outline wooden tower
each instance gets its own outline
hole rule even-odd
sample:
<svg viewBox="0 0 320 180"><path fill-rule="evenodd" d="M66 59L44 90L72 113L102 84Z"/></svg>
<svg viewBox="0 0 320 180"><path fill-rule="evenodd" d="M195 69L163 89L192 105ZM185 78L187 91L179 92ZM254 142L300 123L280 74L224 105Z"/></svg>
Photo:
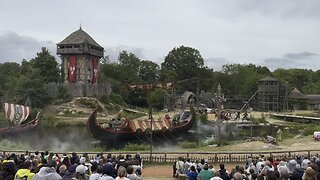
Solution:
<svg viewBox="0 0 320 180"><path fill-rule="evenodd" d="M98 75L99 67L99 63L100 59L104 56L104 48L100 46L97 42L80 27L80 29L72 33L62 41L57 44L57 53L60 57L62 61L61 66L62 75L64 83L71 83L92 84L96 84Z"/></svg>
<svg viewBox="0 0 320 180"><path fill-rule="evenodd" d="M262 111L267 112L272 111L276 111L276 112L280 110L279 105L279 94L280 88L279 81L273 77L267 76L267 77L260 79L258 85L259 90L258 93L258 99L259 109Z"/></svg>

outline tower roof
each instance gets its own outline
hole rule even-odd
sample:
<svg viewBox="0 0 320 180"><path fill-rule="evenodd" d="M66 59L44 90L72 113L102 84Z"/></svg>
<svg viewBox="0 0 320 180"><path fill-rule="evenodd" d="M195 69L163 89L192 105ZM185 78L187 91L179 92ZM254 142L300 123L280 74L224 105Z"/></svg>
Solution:
<svg viewBox="0 0 320 180"><path fill-rule="evenodd" d="M72 33L68 36L62 41L59 43L57 44L59 45L76 44L81 44L87 42L92 45L102 48L89 34L82 30L81 26L78 30Z"/></svg>
<svg viewBox="0 0 320 180"><path fill-rule="evenodd" d="M289 98L294 98L295 99L299 98L303 98L306 96L304 94L300 92L297 88L294 88L290 94L289 93Z"/></svg>
<svg viewBox="0 0 320 180"><path fill-rule="evenodd" d="M258 81L279 81L277 79L270 76L267 76L263 78Z"/></svg>

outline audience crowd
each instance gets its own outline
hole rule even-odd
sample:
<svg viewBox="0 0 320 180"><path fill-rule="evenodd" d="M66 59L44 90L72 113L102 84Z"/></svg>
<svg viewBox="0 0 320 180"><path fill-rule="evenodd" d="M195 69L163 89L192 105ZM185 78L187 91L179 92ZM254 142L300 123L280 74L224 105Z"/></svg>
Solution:
<svg viewBox="0 0 320 180"><path fill-rule="evenodd" d="M74 152L70 157L64 154L61 157L57 154L47 152L39 152L31 153L27 152L24 154L18 155L16 154L0 155L0 180L114 180L112 179L121 180L141 180L142 164L140 154L138 153L133 157L128 154L126 156L120 155L117 156L109 154L105 155L101 153L97 154L93 157L89 157L87 153L85 153L80 156Z"/></svg>
<svg viewBox="0 0 320 180"><path fill-rule="evenodd" d="M310 158L297 156L295 157L290 157L279 159L275 159L271 157L266 157L262 156L254 158L249 157L245 165L241 166L237 165L231 169L229 167L229 173L225 167L225 164L220 164L218 169L216 170L212 164L203 159L199 161L197 160L191 163L190 159L184 159L180 157L178 161L173 165L173 175L182 179L184 177L190 180L258 180L320 180L320 159L317 154L317 156Z"/></svg>
<svg viewBox="0 0 320 180"><path fill-rule="evenodd" d="M74 152L69 156L64 153L61 157L57 154L46 152L39 152L31 153L27 152L21 155L13 154L0 155L0 180L114 180L142 180L142 164L139 152L133 158L129 153L125 156L121 155L115 156L115 155L99 153L93 157L89 157L87 153L84 153L80 156ZM228 171L222 162L217 170L214 168L213 164L208 162L205 159L192 161L189 159L184 159L180 157L173 167L173 173L175 177L184 177L190 180L281 180L320 180L320 158L317 156L310 158L300 156L277 159L270 157L259 156L255 158L248 157L246 164L242 166L237 165Z"/></svg>

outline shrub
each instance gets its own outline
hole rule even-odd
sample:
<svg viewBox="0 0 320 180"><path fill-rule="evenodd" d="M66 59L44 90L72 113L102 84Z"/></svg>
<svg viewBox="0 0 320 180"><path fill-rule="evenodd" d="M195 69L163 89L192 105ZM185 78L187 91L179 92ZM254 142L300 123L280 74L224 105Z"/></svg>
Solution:
<svg viewBox="0 0 320 180"><path fill-rule="evenodd" d="M139 118L145 116L144 114L140 113L135 113L124 111L122 111L119 115L118 113L118 118L125 117L129 119L134 119Z"/></svg>
<svg viewBox="0 0 320 180"><path fill-rule="evenodd" d="M226 140L219 140L221 141L217 141L217 145L219 146L223 146L231 144L230 143L230 142Z"/></svg>
<svg viewBox="0 0 320 180"><path fill-rule="evenodd" d="M267 123L265 115L261 115L263 116L260 118L252 118L253 123L259 124L262 123L266 124Z"/></svg>
<svg viewBox="0 0 320 180"><path fill-rule="evenodd" d="M109 97L110 102L115 103L113 104L124 105L125 104L123 99L121 95L115 93L111 93Z"/></svg>
<svg viewBox="0 0 320 180"><path fill-rule="evenodd" d="M288 131L284 131L281 136L282 136L282 140L283 139L293 138L294 136L290 133ZM313 132L312 133L313 135Z"/></svg>
<svg viewBox="0 0 320 180"><path fill-rule="evenodd" d="M208 121L208 117L206 113L201 114L199 115L199 119L202 123L206 123Z"/></svg>
<svg viewBox="0 0 320 180"><path fill-rule="evenodd" d="M104 148L100 146L96 146L92 148L92 151L95 152L103 152L104 150Z"/></svg>
<svg viewBox="0 0 320 180"><path fill-rule="evenodd" d="M147 144L139 144L129 143L125 145L123 149L123 151L146 151L150 149L150 146Z"/></svg>
<svg viewBox="0 0 320 180"><path fill-rule="evenodd" d="M28 119L34 119L36 116L39 111L40 113L40 109L36 108L33 108L31 111L31 112ZM41 116L43 114L40 114L40 118Z"/></svg>
<svg viewBox="0 0 320 180"><path fill-rule="evenodd" d="M68 92L66 87L60 86L58 88L58 93L57 98L60 99L64 100L64 102L67 102L71 100L72 98L72 97Z"/></svg>
<svg viewBox="0 0 320 180"><path fill-rule="evenodd" d="M208 140L210 141L206 141L205 144L205 145L209 146L207 145L213 145L217 144L217 140Z"/></svg>
<svg viewBox="0 0 320 180"><path fill-rule="evenodd" d="M92 108L98 108L96 109L100 112L103 111L103 107L101 105L96 99L92 98L81 98L79 101L79 103L87 107Z"/></svg>
<svg viewBox="0 0 320 180"><path fill-rule="evenodd" d="M94 108L97 107L98 104L96 100L94 99L85 98L81 98L79 101L79 103L85 106L90 108Z"/></svg>
<svg viewBox="0 0 320 180"><path fill-rule="evenodd" d="M313 135L314 131L318 131L319 130L319 126L318 126L312 125L314 126L308 126L303 129L303 135L308 136L309 135Z"/></svg>
<svg viewBox="0 0 320 180"><path fill-rule="evenodd" d="M183 142L178 142L178 146L180 146L182 148L189 149L198 148L199 146L200 145L196 142L182 141Z"/></svg>
<svg viewBox="0 0 320 180"><path fill-rule="evenodd" d="M99 97L99 101L105 104L109 104L110 102L110 100L108 96L106 95L102 95L104 96Z"/></svg>
<svg viewBox="0 0 320 180"><path fill-rule="evenodd" d="M207 142L204 144L208 146L209 145L215 145L216 144L218 146L223 146L228 145L231 143L229 141L225 140L211 140Z"/></svg>
<svg viewBox="0 0 320 180"><path fill-rule="evenodd" d="M157 89L153 91L152 91L150 96L152 105L153 105L153 107L159 110L163 109L164 108L165 92L165 91L161 89Z"/></svg>

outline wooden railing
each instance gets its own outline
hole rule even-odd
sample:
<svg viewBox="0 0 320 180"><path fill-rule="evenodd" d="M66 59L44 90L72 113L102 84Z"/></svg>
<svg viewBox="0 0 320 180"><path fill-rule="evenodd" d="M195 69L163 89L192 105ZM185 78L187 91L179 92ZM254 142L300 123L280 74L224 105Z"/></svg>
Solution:
<svg viewBox="0 0 320 180"><path fill-rule="evenodd" d="M247 152L241 151L219 152L153 152L152 154L151 161L156 162L175 162L180 156L186 159L190 159L191 161L203 159L207 160L208 162L217 163L233 163L244 162L250 157L254 158L263 155L266 157L272 156L274 159L279 158L287 157L302 156L310 158L314 156L317 156L320 150L298 150L294 151L253 151ZM129 154L133 156L138 152L101 152L105 156L109 153L116 156L120 154L124 155ZM15 153L16 154L24 154L26 151L19 150L13 151L0 150L3 155ZM140 155L144 162L150 161L150 156L149 152L140 152ZM87 153L90 158L94 158L93 157L100 152L76 152L80 157L83 153ZM70 156L72 152L63 153L61 152L53 152L58 154L60 157L64 154ZM28 151L29 154L33 154L35 151Z"/></svg>

